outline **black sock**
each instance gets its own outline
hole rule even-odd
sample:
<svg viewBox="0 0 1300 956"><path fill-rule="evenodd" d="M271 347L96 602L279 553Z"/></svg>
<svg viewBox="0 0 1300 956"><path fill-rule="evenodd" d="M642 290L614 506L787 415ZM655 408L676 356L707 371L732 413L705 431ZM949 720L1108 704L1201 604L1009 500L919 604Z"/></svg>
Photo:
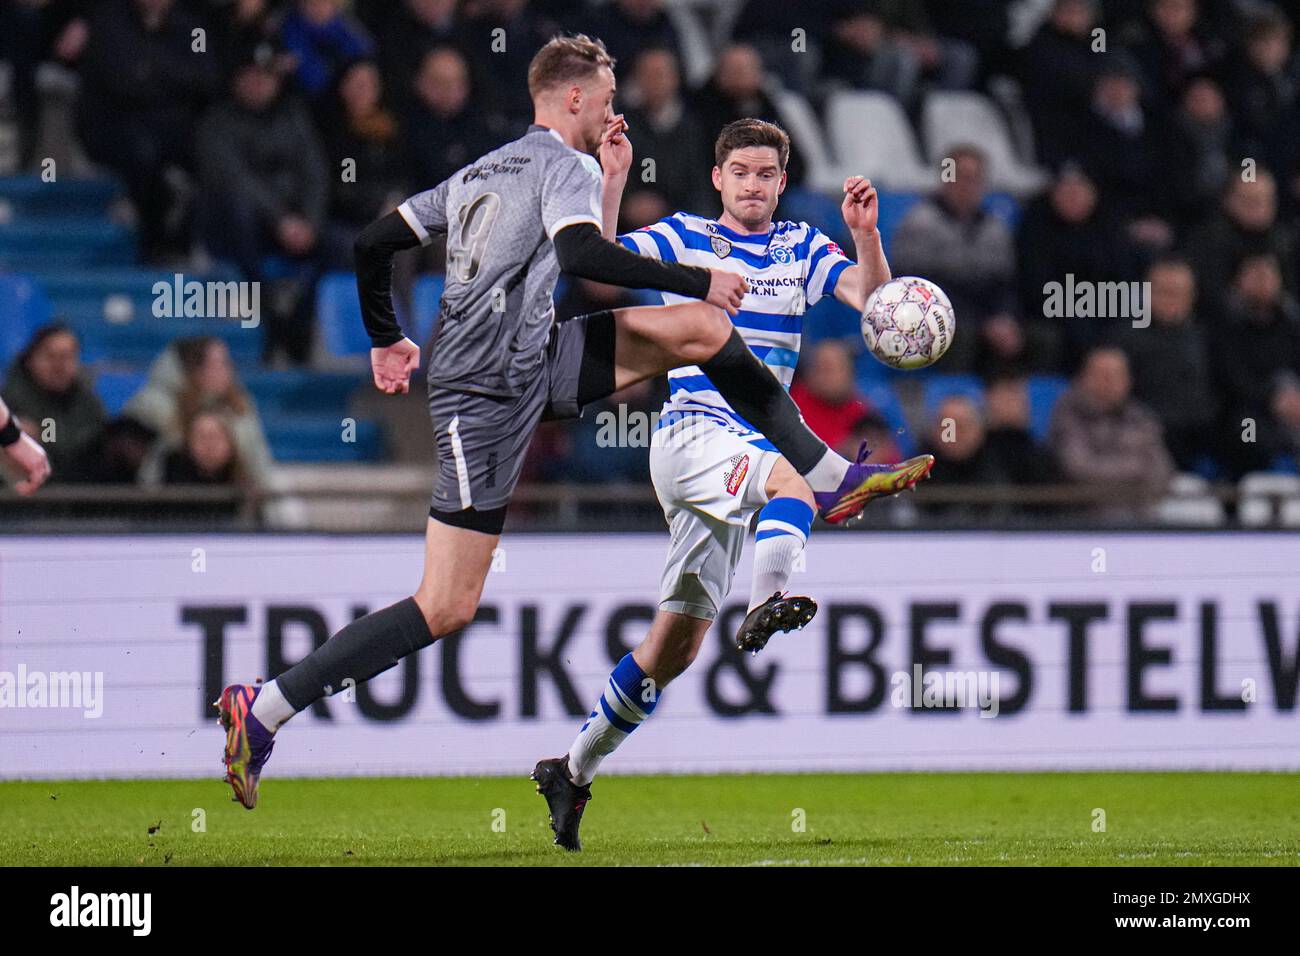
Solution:
<svg viewBox="0 0 1300 956"><path fill-rule="evenodd" d="M700 364L701 369L735 411L754 426L769 440L801 475L808 474L825 454L829 447L806 426L797 406L778 380L754 355L734 327L727 342L709 361Z"/></svg>
<svg viewBox="0 0 1300 956"><path fill-rule="evenodd" d="M343 689L345 678L359 684L396 665L400 659L431 644L435 639L413 597L368 614L347 625L310 655L275 678L277 685L288 703L299 712L321 698Z"/></svg>

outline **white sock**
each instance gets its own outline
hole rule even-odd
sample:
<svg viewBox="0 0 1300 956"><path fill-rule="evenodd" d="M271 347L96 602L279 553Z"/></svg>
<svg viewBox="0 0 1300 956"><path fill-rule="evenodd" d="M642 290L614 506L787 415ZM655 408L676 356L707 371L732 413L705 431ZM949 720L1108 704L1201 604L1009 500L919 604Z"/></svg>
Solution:
<svg viewBox="0 0 1300 956"><path fill-rule="evenodd" d="M629 653L616 665L595 708L583 725L568 752L568 767L574 783L582 787L590 783L603 759L614 751L653 711L658 701L658 691Z"/></svg>
<svg viewBox="0 0 1300 956"><path fill-rule="evenodd" d="M839 455L829 448L823 456L812 469L803 476L811 488L817 492L833 492L838 490L851 464L848 460Z"/></svg>
<svg viewBox="0 0 1300 956"><path fill-rule="evenodd" d="M260 690L253 704L252 715L265 727L273 733L292 717L296 712L283 695L274 679L261 685Z"/></svg>
<svg viewBox="0 0 1300 956"><path fill-rule="evenodd" d="M756 534L755 552L749 611L760 605L775 593L784 591L798 556L804 549L814 515L813 509L805 502L796 498L782 497L773 499L760 511Z"/></svg>

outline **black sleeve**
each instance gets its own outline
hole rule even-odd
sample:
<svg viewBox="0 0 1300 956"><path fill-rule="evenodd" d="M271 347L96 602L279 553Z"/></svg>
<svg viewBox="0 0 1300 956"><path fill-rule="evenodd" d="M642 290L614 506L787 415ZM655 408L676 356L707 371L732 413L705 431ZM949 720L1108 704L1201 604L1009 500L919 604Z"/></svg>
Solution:
<svg viewBox="0 0 1300 956"><path fill-rule="evenodd" d="M392 262L396 252L419 245L420 240L400 214L394 211L367 226L358 236L354 243L354 258L358 292L364 324L374 347L381 348L393 345L404 337L395 315L391 296Z"/></svg>
<svg viewBox="0 0 1300 956"><path fill-rule="evenodd" d="M585 222L568 226L560 230L553 239L559 265L564 272L579 277L632 289L648 288L700 299L707 298L711 277L708 269L661 261L636 254L616 242L607 241L593 223Z"/></svg>

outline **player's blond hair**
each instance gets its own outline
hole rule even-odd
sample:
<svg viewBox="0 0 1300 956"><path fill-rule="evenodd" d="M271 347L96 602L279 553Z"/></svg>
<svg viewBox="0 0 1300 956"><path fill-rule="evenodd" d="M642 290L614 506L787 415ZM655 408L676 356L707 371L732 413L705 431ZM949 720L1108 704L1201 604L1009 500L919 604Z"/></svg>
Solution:
<svg viewBox="0 0 1300 956"><path fill-rule="evenodd" d="M530 95L535 99L542 93L563 85L569 85L586 79L602 67L613 69L615 61L600 40L583 34L556 36L541 48L531 61L528 72L528 83Z"/></svg>

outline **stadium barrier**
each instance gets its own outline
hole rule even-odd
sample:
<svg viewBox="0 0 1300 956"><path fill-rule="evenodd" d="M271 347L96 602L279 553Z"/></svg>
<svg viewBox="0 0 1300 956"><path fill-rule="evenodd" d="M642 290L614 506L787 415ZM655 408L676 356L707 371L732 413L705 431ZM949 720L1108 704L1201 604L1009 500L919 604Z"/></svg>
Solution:
<svg viewBox="0 0 1300 956"><path fill-rule="evenodd" d="M760 656L739 655L730 645L748 587L748 555L737 573L737 589L692 668L666 690L654 716L606 766L610 772L879 770L1188 769L1294 770L1300 767L1296 704L1300 663L1300 534L884 533L816 535L791 587L820 601L820 614L803 633L777 636ZM276 674L353 617L401 598L418 578L423 546L419 536L191 535L0 538L0 778L217 777L221 740L211 706L224 682ZM286 726L269 771L278 776L525 773L540 756L562 753L598 696L613 663L641 638L654 612L665 535L508 535L494 558L476 623L377 678L320 702Z"/></svg>
<svg viewBox="0 0 1300 956"><path fill-rule="evenodd" d="M357 467L335 465L280 470L274 487L252 490L210 486L54 485L27 499L0 487L0 520L9 532L109 530L170 530L197 524L234 531L283 530L399 532L423 529L430 489L428 470L417 466ZM1030 485L931 485L871 505L861 520L866 528L1004 528L1219 528L1236 526L1300 528L1300 478L1265 474L1277 487L1258 488L1249 476L1239 484L1206 482L1193 476L1179 476L1169 494L1155 503L1142 499L1133 487L1060 484ZM663 526L662 513L649 484L567 482L521 485L513 494L509 530L585 531L593 514L601 516L601 530L660 530Z"/></svg>

